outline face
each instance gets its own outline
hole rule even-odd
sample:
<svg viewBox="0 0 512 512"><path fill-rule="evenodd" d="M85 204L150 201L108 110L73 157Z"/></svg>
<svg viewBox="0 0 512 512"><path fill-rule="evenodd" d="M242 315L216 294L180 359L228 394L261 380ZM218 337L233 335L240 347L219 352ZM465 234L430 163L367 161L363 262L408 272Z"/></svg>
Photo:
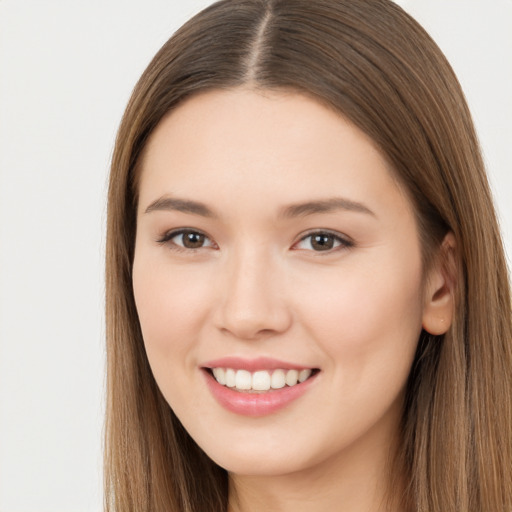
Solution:
<svg viewBox="0 0 512 512"><path fill-rule="evenodd" d="M326 464L343 463L388 446L396 432L405 382L410 370L425 311L421 255L413 209L378 150L360 130L314 100L296 93L256 92L245 89L204 93L185 102L161 122L150 138L142 163L133 281L136 303L149 362L161 391L188 432L216 463L236 474L287 474Z"/></svg>

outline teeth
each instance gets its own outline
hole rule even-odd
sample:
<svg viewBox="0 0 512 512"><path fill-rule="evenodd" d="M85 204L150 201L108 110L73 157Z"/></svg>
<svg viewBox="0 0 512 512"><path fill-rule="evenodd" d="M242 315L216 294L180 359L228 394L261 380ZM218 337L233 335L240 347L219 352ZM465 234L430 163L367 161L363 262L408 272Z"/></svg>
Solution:
<svg viewBox="0 0 512 512"><path fill-rule="evenodd" d="M252 387L252 378L251 373L245 370L239 370L236 372L235 387L240 390L250 390Z"/></svg>
<svg viewBox="0 0 512 512"><path fill-rule="evenodd" d="M225 385L228 387L235 387L236 383L236 372L232 369L226 369L225 374L225 381L226 381Z"/></svg>
<svg viewBox="0 0 512 512"><path fill-rule="evenodd" d="M271 387L274 389L278 389L283 388L286 384L286 375L284 370L278 369L279 370L274 370L271 377Z"/></svg>
<svg viewBox="0 0 512 512"><path fill-rule="evenodd" d="M298 375L298 379L299 383L301 383L308 379L312 373L311 370L307 369L304 369L300 371Z"/></svg>
<svg viewBox="0 0 512 512"><path fill-rule="evenodd" d="M286 383L288 386L292 386L297 384L298 380L298 371L296 370L289 370L286 374Z"/></svg>
<svg viewBox="0 0 512 512"><path fill-rule="evenodd" d="M271 372L263 370L252 373L246 370L236 370L229 368L213 368L212 371L215 378L219 384L242 391L267 391L271 389L280 389L286 386L293 386L306 380L312 375L312 369L304 369L300 370L292 369L289 370L277 369Z"/></svg>
<svg viewBox="0 0 512 512"><path fill-rule="evenodd" d="M222 368L214 368L213 371L214 376L217 381L218 382L223 385L226 385L226 371Z"/></svg>
<svg viewBox="0 0 512 512"><path fill-rule="evenodd" d="M256 371L252 376L252 386L251 386L253 390L266 391L270 390L271 384L271 378L270 374L266 371Z"/></svg>

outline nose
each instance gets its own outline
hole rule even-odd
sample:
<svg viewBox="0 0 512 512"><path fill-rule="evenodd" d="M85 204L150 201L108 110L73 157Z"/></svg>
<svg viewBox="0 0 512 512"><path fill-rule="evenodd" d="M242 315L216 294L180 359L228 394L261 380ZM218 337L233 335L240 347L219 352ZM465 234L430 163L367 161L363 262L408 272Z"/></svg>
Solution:
<svg viewBox="0 0 512 512"><path fill-rule="evenodd" d="M216 318L217 327L225 333L229 333L236 338L246 340L252 340L270 336L285 332L291 326L292 316L286 297L286 279L284 275L284 269L268 256L253 248L246 251L227 262L219 278L219 299Z"/></svg>

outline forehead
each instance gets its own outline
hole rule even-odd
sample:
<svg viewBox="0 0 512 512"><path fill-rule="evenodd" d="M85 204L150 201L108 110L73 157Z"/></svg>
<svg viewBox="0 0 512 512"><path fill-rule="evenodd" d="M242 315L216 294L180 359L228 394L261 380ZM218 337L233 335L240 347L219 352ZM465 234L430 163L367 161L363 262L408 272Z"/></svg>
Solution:
<svg viewBox="0 0 512 512"><path fill-rule="evenodd" d="M234 89L225 91L211 91L197 95L186 101L165 117L150 136L141 164L140 193L141 206L163 194L182 196L193 194L200 200L229 200L232 193L264 196L268 202L293 202L309 199L313 196L345 195L356 201L363 196L368 200L377 203L387 194L390 200L403 195L386 161L371 139L340 115L312 98L295 92L257 91L245 89Z"/></svg>

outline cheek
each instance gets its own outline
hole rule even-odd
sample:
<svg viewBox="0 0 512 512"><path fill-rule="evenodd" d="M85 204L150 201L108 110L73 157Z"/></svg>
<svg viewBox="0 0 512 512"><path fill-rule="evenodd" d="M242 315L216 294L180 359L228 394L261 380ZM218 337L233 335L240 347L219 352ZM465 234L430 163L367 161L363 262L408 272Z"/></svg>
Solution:
<svg viewBox="0 0 512 512"><path fill-rule="evenodd" d="M135 300L144 340L150 363L172 362L179 354L186 351L197 337L204 323L207 306L211 301L210 297L211 291L207 284L209 280L201 277L196 270L193 277L188 271L182 271L164 263L136 257L133 268L133 283Z"/></svg>
<svg viewBox="0 0 512 512"><path fill-rule="evenodd" d="M402 265L384 267L380 259L380 265L362 265L358 268L352 267L346 272L332 273L329 280L318 277L315 281L310 280L307 289L304 281L301 306L303 325L308 328L307 337L314 340L325 356L323 369L326 383L317 404L318 409L327 411L328 418L310 418L310 427L314 430L329 427L333 446L337 443L345 444L353 441L376 425L385 425L382 429L393 432L401 412L401 401L414 356L421 329L421 265L410 261Z"/></svg>
<svg viewBox="0 0 512 512"><path fill-rule="evenodd" d="M301 294L301 310L312 335L330 358L333 365L349 382L372 382L371 375L386 374L386 378L393 378L393 372L399 372L402 378L408 374L421 329L422 306L421 293L421 265L419 260L397 260L396 264L384 265L382 260L374 265L364 261L336 273L314 281L304 282Z"/></svg>
<svg viewBox="0 0 512 512"><path fill-rule="evenodd" d="M211 288L205 284L211 281L201 276L201 270L197 269L192 274L150 257L144 258L136 256L133 268L133 280L134 294L147 357L155 379L166 400L174 409L201 418L202 402L199 398L191 402L189 393L185 392L182 386L177 386L176 382L186 382L195 371L198 360L196 352L205 322L207 305L210 301Z"/></svg>

